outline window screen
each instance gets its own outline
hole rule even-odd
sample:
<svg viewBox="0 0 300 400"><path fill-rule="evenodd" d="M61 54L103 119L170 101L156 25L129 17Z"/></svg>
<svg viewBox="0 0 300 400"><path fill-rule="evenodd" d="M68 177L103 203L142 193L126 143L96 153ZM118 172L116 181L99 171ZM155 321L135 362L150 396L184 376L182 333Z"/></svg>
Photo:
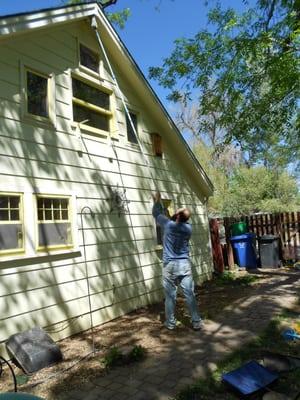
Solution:
<svg viewBox="0 0 300 400"><path fill-rule="evenodd" d="M27 71L27 111L31 114L48 118L49 117L48 110L48 78L42 76L34 73L30 71Z"/></svg>

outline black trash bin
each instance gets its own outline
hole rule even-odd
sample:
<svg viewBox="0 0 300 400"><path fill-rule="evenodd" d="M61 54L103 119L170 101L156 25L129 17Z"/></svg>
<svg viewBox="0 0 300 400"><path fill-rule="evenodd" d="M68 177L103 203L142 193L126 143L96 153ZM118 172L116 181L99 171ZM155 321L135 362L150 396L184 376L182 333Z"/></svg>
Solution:
<svg viewBox="0 0 300 400"><path fill-rule="evenodd" d="M270 235L264 235L259 238L259 245L260 263L262 268L266 267L271 268L276 268L280 267L279 246L279 237L275 235L272 235L268 234Z"/></svg>

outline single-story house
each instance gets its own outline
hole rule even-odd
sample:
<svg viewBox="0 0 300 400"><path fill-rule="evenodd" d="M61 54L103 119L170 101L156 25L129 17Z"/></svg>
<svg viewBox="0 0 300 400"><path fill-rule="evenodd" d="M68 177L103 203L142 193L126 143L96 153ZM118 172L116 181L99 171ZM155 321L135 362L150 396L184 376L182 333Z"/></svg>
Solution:
<svg viewBox="0 0 300 400"><path fill-rule="evenodd" d="M192 210L193 236L191 246L191 255L197 282L207 279L212 273L212 263L206 203L213 190L211 182L194 156L170 117L97 3L88 3L1 17L0 22L0 298L0 333L1 351L4 355L4 343L10 335L40 326L58 340L89 328L92 320L94 325L106 322L137 308L162 299L161 272L161 232L156 227L151 213L153 192L161 191L165 208L171 210L184 205Z"/></svg>

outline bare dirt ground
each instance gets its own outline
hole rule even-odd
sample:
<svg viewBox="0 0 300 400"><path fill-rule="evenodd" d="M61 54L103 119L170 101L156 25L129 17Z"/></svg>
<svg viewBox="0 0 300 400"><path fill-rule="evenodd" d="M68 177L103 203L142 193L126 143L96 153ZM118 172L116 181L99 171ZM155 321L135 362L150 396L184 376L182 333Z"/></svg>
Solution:
<svg viewBox="0 0 300 400"><path fill-rule="evenodd" d="M59 345L64 357L62 362L40 371L29 377L19 368L13 364L14 370L19 380L18 390L38 395L47 399L55 398L55 393L64 393L75 389L103 374L109 373L104 367L103 359L109 350L114 346L122 351L137 345L143 346L147 351L149 357L154 356L159 352L165 341L172 340L162 323L163 317L163 302L151 306L139 309L127 315L105 324L94 328L94 341L96 352L92 354L92 335L90 330L61 341ZM196 294L201 312L204 319L212 319L221 312L226 306L253 291L254 288L268 282L273 275L261 275L250 274L254 277L253 281L239 284L218 282L214 280L205 283L196 289ZM184 324L176 334L183 335L191 329L189 318L186 311L183 299L179 296L177 307L177 318ZM7 368L4 369L0 384L0 391L13 390L12 380ZM238 277L249 276L246 272L238 272Z"/></svg>

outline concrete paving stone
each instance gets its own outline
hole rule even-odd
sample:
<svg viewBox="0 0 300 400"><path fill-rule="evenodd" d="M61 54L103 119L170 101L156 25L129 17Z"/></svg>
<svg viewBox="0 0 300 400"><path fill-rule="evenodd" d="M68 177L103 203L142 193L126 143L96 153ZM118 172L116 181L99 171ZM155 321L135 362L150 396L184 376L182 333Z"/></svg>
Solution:
<svg viewBox="0 0 300 400"><path fill-rule="evenodd" d="M83 396L82 395L83 391L79 389L75 390L73 390L69 392L68 392L67 396L63 397L67 399L78 400L82 400ZM85 391L84 393L86 393Z"/></svg>
<svg viewBox="0 0 300 400"><path fill-rule="evenodd" d="M110 390L114 392L117 391L119 391L119 389L124 387L124 385L118 382L112 381L114 382L110 382L112 383L105 388L108 390Z"/></svg>
<svg viewBox="0 0 300 400"><path fill-rule="evenodd" d="M106 400L128 400L128 395L123 393L124 394L120 393L117 393L113 395ZM102 400L102 398L99 398L99 400Z"/></svg>
<svg viewBox="0 0 300 400"><path fill-rule="evenodd" d="M152 384L156 386L157 385L158 385L165 380L166 377L165 376L157 375L149 375L149 376L145 378L145 381Z"/></svg>
<svg viewBox="0 0 300 400"><path fill-rule="evenodd" d="M158 400L158 398L156 394L152 391L146 391L142 390L144 391L140 391L135 394L134 397L130 398L130 400ZM129 400L128 397L127 399Z"/></svg>
<svg viewBox="0 0 300 400"><path fill-rule="evenodd" d="M118 392L124 393L128 395L129 396L133 396L137 391L138 393L138 388L133 386L123 386Z"/></svg>
<svg viewBox="0 0 300 400"><path fill-rule="evenodd" d="M106 387L110 385L113 381L112 376L110 375L103 375L105 376L98 377L94 379L91 381L94 385L102 387Z"/></svg>
<svg viewBox="0 0 300 400"><path fill-rule="evenodd" d="M97 388L93 390L85 393L84 394L83 398L86 400L94 400L105 399L105 397L103 397L103 391L98 388ZM70 398L71 400L71 397Z"/></svg>

